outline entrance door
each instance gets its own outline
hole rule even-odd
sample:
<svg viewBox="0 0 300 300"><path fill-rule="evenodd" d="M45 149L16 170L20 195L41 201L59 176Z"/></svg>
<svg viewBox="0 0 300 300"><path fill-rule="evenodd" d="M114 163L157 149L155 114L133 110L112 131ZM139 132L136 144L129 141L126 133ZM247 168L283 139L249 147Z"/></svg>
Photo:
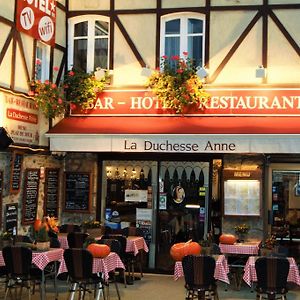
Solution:
<svg viewBox="0 0 300 300"><path fill-rule="evenodd" d="M209 162L164 161L160 163L159 182L159 198L157 208L158 212L157 225L157 244L156 269L163 271L173 271L174 265L169 253L172 245L179 242L185 242L191 239L195 241L200 241L207 235L207 215L209 183Z"/></svg>

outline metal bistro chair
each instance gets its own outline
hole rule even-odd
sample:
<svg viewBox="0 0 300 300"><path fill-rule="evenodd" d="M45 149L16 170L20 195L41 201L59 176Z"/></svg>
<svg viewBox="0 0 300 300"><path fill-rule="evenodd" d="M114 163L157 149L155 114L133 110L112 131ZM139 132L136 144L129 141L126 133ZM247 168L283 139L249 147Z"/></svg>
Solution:
<svg viewBox="0 0 300 300"><path fill-rule="evenodd" d="M214 258L210 256L203 255L197 256L192 255L188 255L183 258L182 263L184 273L185 283L185 287L187 291L186 299L193 299L197 296L197 299L219 299L218 297L216 281L214 275L216 263Z"/></svg>
<svg viewBox="0 0 300 300"><path fill-rule="evenodd" d="M83 245L85 241L89 235L90 234L78 232L69 232L67 236L68 244L69 248L83 248Z"/></svg>
<svg viewBox="0 0 300 300"><path fill-rule="evenodd" d="M288 291L287 286L287 279L289 271L289 262L287 258L271 257L272 256L267 257L261 257L256 260L255 266L257 277L256 293L257 292L256 298L261 300L262 299L279 299L286 300L286 295ZM264 294L267 297L263 297Z"/></svg>
<svg viewBox="0 0 300 300"><path fill-rule="evenodd" d="M62 233L77 232L81 232L81 229L79 225L75 224L62 224L59 229L60 232Z"/></svg>
<svg viewBox="0 0 300 300"><path fill-rule="evenodd" d="M94 292L94 299L100 299L101 291L103 292L103 297L105 300L104 287L104 283L101 274L93 274L93 257L91 253L87 249L79 248L70 248L64 250L64 258L68 271L69 276L69 280L71 284L69 292L69 299L74 299L76 292L78 288L79 294L78 299L84 299L86 294Z"/></svg>

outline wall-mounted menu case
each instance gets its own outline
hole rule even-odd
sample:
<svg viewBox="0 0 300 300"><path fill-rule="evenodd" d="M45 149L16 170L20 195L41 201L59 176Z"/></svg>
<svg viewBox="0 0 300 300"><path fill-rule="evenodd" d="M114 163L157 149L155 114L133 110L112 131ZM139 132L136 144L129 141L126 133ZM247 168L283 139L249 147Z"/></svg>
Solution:
<svg viewBox="0 0 300 300"><path fill-rule="evenodd" d="M45 197L44 206L44 215L58 217L59 195L59 169L50 168L46 168L45 175L45 188L44 193Z"/></svg>
<svg viewBox="0 0 300 300"><path fill-rule="evenodd" d="M224 202L223 211L225 216L260 216L261 212L261 170L244 170L240 171L232 170L224 170Z"/></svg>
<svg viewBox="0 0 300 300"><path fill-rule="evenodd" d="M65 195L64 207L64 211L75 212L86 212L86 213L90 212L90 208L91 186L91 177L90 173L84 172L65 172L65 183L64 187L65 187L64 191Z"/></svg>
<svg viewBox="0 0 300 300"><path fill-rule="evenodd" d="M14 152L13 157L11 170L10 185L10 193L15 194L19 192L21 183L22 167L23 159L23 155L22 153Z"/></svg>

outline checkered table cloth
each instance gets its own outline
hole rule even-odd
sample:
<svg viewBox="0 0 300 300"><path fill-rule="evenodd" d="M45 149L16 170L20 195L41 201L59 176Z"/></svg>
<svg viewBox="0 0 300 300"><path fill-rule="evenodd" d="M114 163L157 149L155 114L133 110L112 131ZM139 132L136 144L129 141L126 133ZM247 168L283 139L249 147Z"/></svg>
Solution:
<svg viewBox="0 0 300 300"><path fill-rule="evenodd" d="M67 237L67 233L59 233L58 235L58 239L60 243L60 247L63 249L67 249L69 248L68 243Z"/></svg>
<svg viewBox="0 0 300 300"><path fill-rule="evenodd" d="M228 277L229 269L227 261L224 255L217 255L219 256L215 256L216 261L216 265L214 275L215 279L222 281L228 284L230 284L229 278ZM175 264L174 275L174 280L178 280L180 277L184 277L183 266L182 268L182 263L181 261L177 261Z"/></svg>
<svg viewBox="0 0 300 300"><path fill-rule="evenodd" d="M44 270L44 269L47 265L49 263L53 261L59 261L63 258L63 254L64 250L60 248L53 248L49 250L44 252L37 252L33 251L32 254L32 263L38 267L39 269ZM2 250L0 253L0 266L5 266L5 264L4 259L2 255Z"/></svg>
<svg viewBox="0 0 300 300"><path fill-rule="evenodd" d="M139 250L143 250L146 252L150 251L149 250L147 245L143 237L133 236L128 236L127 239L126 248L126 252L133 252L135 256L139 253Z"/></svg>
<svg viewBox="0 0 300 300"><path fill-rule="evenodd" d="M257 281L257 277L255 267L255 262L258 257L256 256L257 257L250 256L245 266L244 271L243 280L250 286L251 286L253 282ZM287 280L288 282L292 282L298 285L300 285L300 277L298 267L296 263L294 258L290 257L288 257L289 263L290 263L290 267Z"/></svg>
<svg viewBox="0 0 300 300"><path fill-rule="evenodd" d="M93 273L99 273L99 272L103 273L104 277L104 278L107 282L109 278L109 272L113 271L120 268L125 270L125 267L120 258L115 252L111 252L108 256L102 259L103 258L94 258L93 261ZM58 274L62 273L67 272L67 268L64 259L62 259L58 272Z"/></svg>
<svg viewBox="0 0 300 300"><path fill-rule="evenodd" d="M260 242L248 242L243 243L236 243L232 245L226 244L219 244L220 249L223 254L237 254L254 255L258 255L259 251Z"/></svg>

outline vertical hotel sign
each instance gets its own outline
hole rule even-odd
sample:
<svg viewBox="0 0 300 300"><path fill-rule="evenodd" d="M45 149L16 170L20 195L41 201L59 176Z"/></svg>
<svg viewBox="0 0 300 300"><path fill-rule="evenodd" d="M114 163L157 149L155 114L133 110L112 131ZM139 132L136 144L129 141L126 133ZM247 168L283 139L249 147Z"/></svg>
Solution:
<svg viewBox="0 0 300 300"><path fill-rule="evenodd" d="M55 41L55 31L56 9L56 0L17 0L17 16L16 25L18 30L23 32L31 36L36 39L46 43L54 47Z"/></svg>

